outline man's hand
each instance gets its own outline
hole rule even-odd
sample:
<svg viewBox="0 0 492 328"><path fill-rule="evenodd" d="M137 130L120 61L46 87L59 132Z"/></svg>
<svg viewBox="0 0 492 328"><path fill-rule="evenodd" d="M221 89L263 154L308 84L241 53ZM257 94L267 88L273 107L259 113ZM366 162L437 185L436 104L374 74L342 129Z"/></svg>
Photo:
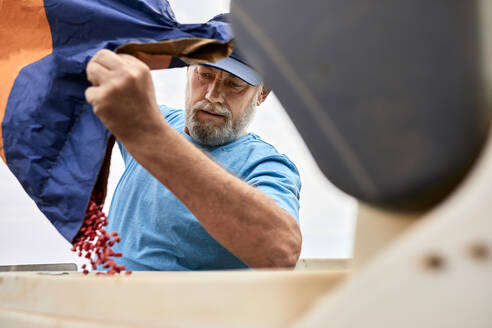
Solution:
<svg viewBox="0 0 492 328"><path fill-rule="evenodd" d="M86 100L93 105L95 113L112 133L120 140L131 155L151 174L174 194L195 216L206 230L223 246L251 267L294 267L300 254L302 238L298 225L289 213L277 205L270 197L229 173L186 139L166 122L156 103L153 85L148 67L141 61L129 55L118 55L103 49L93 57L87 67L87 76L93 87L86 89Z"/></svg>
<svg viewBox="0 0 492 328"><path fill-rule="evenodd" d="M85 93L86 99L93 107L94 112L111 132L121 141L128 141L137 139L144 132L151 132L159 121L163 120L158 108L155 98L154 88L149 69L147 65L133 56L122 54L116 54L108 50L100 50L89 62L86 69L87 77L93 86L88 88Z"/></svg>

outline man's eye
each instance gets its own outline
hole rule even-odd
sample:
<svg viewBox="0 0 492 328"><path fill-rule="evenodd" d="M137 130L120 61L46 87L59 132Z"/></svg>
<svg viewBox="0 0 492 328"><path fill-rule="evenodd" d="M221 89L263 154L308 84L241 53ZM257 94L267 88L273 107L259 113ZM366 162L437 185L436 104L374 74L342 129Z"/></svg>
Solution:
<svg viewBox="0 0 492 328"><path fill-rule="evenodd" d="M229 80L225 81L226 85L232 88L237 89L242 89L240 88L244 87L244 84L233 80Z"/></svg>
<svg viewBox="0 0 492 328"><path fill-rule="evenodd" d="M200 75L200 77L206 79L210 79L212 78L212 74L204 72L201 72Z"/></svg>

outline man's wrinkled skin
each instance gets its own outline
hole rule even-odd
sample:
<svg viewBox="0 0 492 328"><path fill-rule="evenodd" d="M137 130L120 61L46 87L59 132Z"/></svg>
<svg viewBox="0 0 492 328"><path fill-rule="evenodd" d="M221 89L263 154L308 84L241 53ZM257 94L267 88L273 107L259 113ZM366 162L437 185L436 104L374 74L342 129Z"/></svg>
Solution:
<svg viewBox="0 0 492 328"><path fill-rule="evenodd" d="M249 266L255 268L277 267L293 268L298 260L301 248L301 234L296 220L265 194L232 175L210 159L176 131L166 122L157 105L149 67L145 63L134 57L105 50L101 50L92 58L87 67L87 78L94 85L86 90L86 99L93 107L94 112L136 160L173 193L195 216L206 230L223 246ZM190 66L188 70L188 90L187 111L200 102L223 106L229 110L233 121L240 120L256 96L256 106L264 101L269 92L249 85L232 90L225 87L224 80L230 78L228 73L218 70L210 80L199 79L197 74L202 66ZM225 119L206 110L196 114L196 120L204 124L221 126Z"/></svg>
<svg viewBox="0 0 492 328"><path fill-rule="evenodd" d="M215 146L224 144L246 134L246 129L253 118L257 105L266 97L265 90L262 86L256 88L252 97L242 95L251 90L246 82L225 72L215 68L204 66L195 66L188 70L185 105L186 113L186 132L199 142L206 145ZM235 104L235 99L249 100L248 104L241 103Z"/></svg>

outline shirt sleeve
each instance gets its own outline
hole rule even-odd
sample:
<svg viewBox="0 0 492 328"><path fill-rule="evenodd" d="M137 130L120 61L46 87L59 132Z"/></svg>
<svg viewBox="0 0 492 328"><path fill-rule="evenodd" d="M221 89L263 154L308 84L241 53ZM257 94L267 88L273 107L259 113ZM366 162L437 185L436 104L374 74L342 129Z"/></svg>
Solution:
<svg viewBox="0 0 492 328"><path fill-rule="evenodd" d="M126 167L127 165L128 167L128 163L131 159L131 157L127 150L124 147L121 142L117 140L117 144L124 162Z"/></svg>
<svg viewBox="0 0 492 328"><path fill-rule="evenodd" d="M253 162L244 179L249 184L257 188L271 198L282 208L288 211L299 224L299 203L301 184L299 172L294 164L284 155L279 154L269 156Z"/></svg>
<svg viewBox="0 0 492 328"><path fill-rule="evenodd" d="M184 110L179 109L175 109L168 107L164 105L160 105L159 108L161 112L167 121L172 125L174 121L178 119L183 111Z"/></svg>

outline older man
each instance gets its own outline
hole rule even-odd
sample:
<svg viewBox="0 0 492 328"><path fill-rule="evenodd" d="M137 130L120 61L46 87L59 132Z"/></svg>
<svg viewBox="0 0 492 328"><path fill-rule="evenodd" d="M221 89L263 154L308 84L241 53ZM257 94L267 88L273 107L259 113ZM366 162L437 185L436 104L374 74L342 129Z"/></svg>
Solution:
<svg viewBox="0 0 492 328"><path fill-rule="evenodd" d="M116 137L125 163L125 171L116 189L109 214L109 229L119 231L122 243L114 247L125 255L120 262L132 270L194 270L275 267L294 267L300 253L301 236L298 224L299 174L294 164L254 134L245 131L257 107L269 94L254 71L246 64L237 51L220 62L188 67L185 111L157 105L149 68L137 58L102 50L93 57L87 68L87 75L93 86L87 89L86 98L92 104L95 113Z"/></svg>

